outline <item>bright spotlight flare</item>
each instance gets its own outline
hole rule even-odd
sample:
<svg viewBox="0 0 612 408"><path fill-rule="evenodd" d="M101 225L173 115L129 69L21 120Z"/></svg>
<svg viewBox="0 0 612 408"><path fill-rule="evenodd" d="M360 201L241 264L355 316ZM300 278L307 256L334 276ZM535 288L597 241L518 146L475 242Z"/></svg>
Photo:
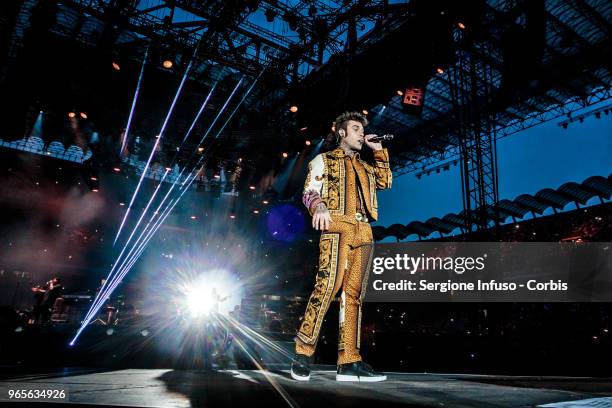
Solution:
<svg viewBox="0 0 612 408"><path fill-rule="evenodd" d="M205 134L201 140L199 144L201 144L204 140L223 112L226 108L229 102L233 97L240 85L244 79L244 76L237 84L230 95L221 109L207 130ZM209 94L198 113L189 130L183 141L184 142L194 127L197 120L203 111L213 91L216 86L216 84L211 90ZM134 228L132 233L130 237L124 246L113 268L119 264L120 259L125 251L132 237L139 225L142 219L142 215ZM170 192L174 187L182 174L186 168L185 166L171 187ZM90 309L92 313L95 306L95 302ZM153 200L153 196L149 201L147 208ZM139 238L145 233L144 229ZM166 194L166 196L162 202L167 198L169 194ZM190 158L190 160L193 156L193 153ZM106 299L106 296L101 298ZM123 265L125 263L125 262L121 264ZM111 274L113 272L111 269ZM156 214L154 213L153 217ZM99 293L102 294L102 292Z"/></svg>
<svg viewBox="0 0 612 408"><path fill-rule="evenodd" d="M162 184L168 172L168 168L166 173L149 201L143 213L133 230L129 238L115 262L107 280L109 282L114 268L120 264L121 258L131 239L141 222L144 214L156 195L159 188ZM179 149L180 149L188 138L208 103L218 83L218 81L213 84L213 85L192 123L188 131L180 144ZM160 205L151 218L143 231L144 232L151 222L176 185L176 183L181 177L185 169L184 167L183 169L175 180L163 199ZM143 234L141 234L134 245L136 246ZM174 163L178 154L178 151L172 161ZM91 311L95 308L95 301L90 310ZM128 253L128 258L132 252ZM121 263L122 266L125 263ZM104 290L104 285L102 289Z"/></svg>
<svg viewBox="0 0 612 408"><path fill-rule="evenodd" d="M158 221L148 233L144 240L139 244L143 235L145 234L147 228L167 198L170 193L176 185L176 181L180 179L180 177L177 178L164 198L162 202L151 218L151 219L135 243L133 248L129 252L126 258L121 264L119 271L121 271L121 276L124 276L142 253L146 245L157 230L188 189L195 179L197 171L185 187L186 181L190 178L188 177L182 185L182 190L177 200L173 203L171 202L162 213ZM215 136L215 140L225 128L239 107L250 93L263 73L263 70L248 89L239 103L232 112L224 124L219 130ZM225 109L229 101L237 90L241 80L236 86L220 112L221 114ZM189 175L191 175L200 164L203 158L201 156ZM202 141L209 134L210 126L202 139ZM220 113L212 123L211 127L214 125L220 116ZM136 253L133 260L128 260L135 251ZM127 267L122 271L122 268L128 261ZM115 284L109 292L110 294L116 285ZM186 168L186 167L185 166L181 174ZM119 282L120 278L115 281ZM107 296L102 297L104 300ZM192 154L190 161L193 156Z"/></svg>
<svg viewBox="0 0 612 408"><path fill-rule="evenodd" d="M163 137L166 127L173 112L179 97L190 72L201 42L202 36L201 36L195 48L191 59L186 69L177 91L166 116L159 134L157 137L144 168L143 168L141 176L123 218L113 243L115 245L120 235L124 225L127 219L133 204L141 186L144 178L159 144Z"/></svg>
<svg viewBox="0 0 612 408"><path fill-rule="evenodd" d="M100 292L97 304L92 305L87 317L83 322L73 339L71 340L70 345L74 345L80 334L88 324L101 307L103 303L100 299L106 299L114 290L118 285L121 280L127 273L143 252L151 238L163 223L191 185L197 176L197 172L193 172L201 162L203 158L203 155L189 175L193 173L193 177L187 177L182 185L183 188L175 202L168 205L158 220L147 234L145 239L136 250L136 255L131 258L128 265L124 268L125 263L146 231L146 226L145 228L130 251L130 253L122 263L117 275L113 279L112 286L108 285L107 289ZM256 78L230 116L215 136L215 140L230 121L240 105L246 98L265 70L265 67L257 78ZM224 105L222 111L224 110L238 88L241 79ZM147 226L150 224L154 217L159 213L159 209L169 194L168 193L158 208L153 214ZM220 113L213 122L202 139L202 142L220 116ZM176 185L176 181L180 180L180 176L173 184L171 190Z"/></svg>

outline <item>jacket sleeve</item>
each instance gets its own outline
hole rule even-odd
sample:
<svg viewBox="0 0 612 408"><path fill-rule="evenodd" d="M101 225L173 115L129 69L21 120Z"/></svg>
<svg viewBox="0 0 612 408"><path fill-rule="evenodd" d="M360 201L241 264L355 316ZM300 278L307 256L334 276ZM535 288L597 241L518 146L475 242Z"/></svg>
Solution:
<svg viewBox="0 0 612 408"><path fill-rule="evenodd" d="M388 150L385 148L373 152L374 158L374 164L373 169L375 174L376 184L376 188L380 190L385 189L390 189L392 185L392 173L390 168Z"/></svg>
<svg viewBox="0 0 612 408"><path fill-rule="evenodd" d="M322 154L320 154L308 163L308 171L303 191L302 200L312 217L318 204L325 203L321 197L324 180L324 163Z"/></svg>

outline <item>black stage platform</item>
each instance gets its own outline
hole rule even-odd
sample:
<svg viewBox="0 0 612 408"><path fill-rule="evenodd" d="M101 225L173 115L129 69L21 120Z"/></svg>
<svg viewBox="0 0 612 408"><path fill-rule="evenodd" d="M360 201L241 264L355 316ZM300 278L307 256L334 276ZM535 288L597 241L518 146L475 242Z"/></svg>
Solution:
<svg viewBox="0 0 612 408"><path fill-rule="evenodd" d="M280 366L269 371L251 370L222 370L209 372L190 370L150 369L99 370L87 368L68 368L35 372L9 367L2 368L0 405L20 407L33 406L56 406L67 403L73 406L184 407L274 407L278 406L303 407L384 407L402 406L421 407L612 407L612 378L500 376L414 373L388 373L389 380L381 383L337 383L333 366L319 366L309 382L296 382L289 377L288 366ZM67 401L51 403L16 402L8 398L7 389L42 389L43 387L67 390Z"/></svg>

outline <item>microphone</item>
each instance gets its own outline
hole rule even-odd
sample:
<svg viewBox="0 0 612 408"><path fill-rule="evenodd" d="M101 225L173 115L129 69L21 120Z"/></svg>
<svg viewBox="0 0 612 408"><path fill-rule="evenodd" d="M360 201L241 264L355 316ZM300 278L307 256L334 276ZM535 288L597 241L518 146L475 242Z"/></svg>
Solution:
<svg viewBox="0 0 612 408"><path fill-rule="evenodd" d="M395 137L394 136L393 134L384 134L386 135L376 136L368 140L370 141L373 142L378 142L382 141L391 140Z"/></svg>

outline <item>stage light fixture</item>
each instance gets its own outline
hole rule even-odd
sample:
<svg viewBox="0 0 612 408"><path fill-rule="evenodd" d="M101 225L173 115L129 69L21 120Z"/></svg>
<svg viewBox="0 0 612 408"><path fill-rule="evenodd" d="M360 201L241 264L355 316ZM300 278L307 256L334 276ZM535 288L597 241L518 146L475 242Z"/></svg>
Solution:
<svg viewBox="0 0 612 408"><path fill-rule="evenodd" d="M305 131L309 128L305 127L302 127L304 128L300 128L300 131L304 132Z"/></svg>
<svg viewBox="0 0 612 408"><path fill-rule="evenodd" d="M198 150L199 153L201 153L205 150L204 149L203 147L199 147Z"/></svg>
<svg viewBox="0 0 612 408"><path fill-rule="evenodd" d="M292 105L289 110L293 113L296 113L298 111L298 107L296 105Z"/></svg>
<svg viewBox="0 0 612 408"><path fill-rule="evenodd" d="M403 96L403 91L399 90L396 91L396 92L398 96Z"/></svg>
<svg viewBox="0 0 612 408"><path fill-rule="evenodd" d="M252 185L248 187L250 188L248 189L252 190L255 190L256 188L256 187Z"/></svg>
<svg viewBox="0 0 612 408"><path fill-rule="evenodd" d="M253 210L254 215L255 214L259 214L259 210Z"/></svg>
<svg viewBox="0 0 612 408"><path fill-rule="evenodd" d="M310 146L311 145L311 141L310 140L306 140L305 142L306 146Z"/></svg>
<svg viewBox="0 0 612 408"><path fill-rule="evenodd" d="M96 188L93 188L91 191L96 193L100 191Z"/></svg>
<svg viewBox="0 0 612 408"><path fill-rule="evenodd" d="M92 177L91 175L90 180L95 181L99 180L98 179L97 177L93 176Z"/></svg>
<svg viewBox="0 0 612 408"><path fill-rule="evenodd" d="M74 112L69 112L68 115L69 118L73 118L76 117L76 113Z"/></svg>
<svg viewBox="0 0 612 408"><path fill-rule="evenodd" d="M445 71L441 68L439 66L436 70L437 73L439 74L443 74L444 72Z"/></svg>
<svg viewBox="0 0 612 408"><path fill-rule="evenodd" d="M196 220L198 218L194 215L193 214L190 218L193 220Z"/></svg>
<svg viewBox="0 0 612 408"><path fill-rule="evenodd" d="M411 106L419 108L423 106L424 98L424 92L422 88L416 87L408 88L404 93L402 103L406 106Z"/></svg>
<svg viewBox="0 0 612 408"><path fill-rule="evenodd" d="M112 64L113 69L117 71L121 71L119 70L121 69L119 63L115 61L113 61Z"/></svg>
<svg viewBox="0 0 612 408"><path fill-rule="evenodd" d="M363 109L362 112L364 115L368 115L369 112L365 109Z"/></svg>
<svg viewBox="0 0 612 408"><path fill-rule="evenodd" d="M172 60L168 59L164 59L162 63L162 66L167 69L171 69L172 68L174 64Z"/></svg>
<svg viewBox="0 0 612 408"><path fill-rule="evenodd" d="M122 170L118 167L114 167L113 170L115 172L119 172Z"/></svg>
<svg viewBox="0 0 612 408"><path fill-rule="evenodd" d="M265 205L269 204L269 201L265 200L264 200L261 202Z"/></svg>
<svg viewBox="0 0 612 408"><path fill-rule="evenodd" d="M230 214L230 219L235 219L236 217L236 215L234 214Z"/></svg>
<svg viewBox="0 0 612 408"><path fill-rule="evenodd" d="M121 206L125 206L125 203L124 202L120 202L119 205Z"/></svg>
<svg viewBox="0 0 612 408"><path fill-rule="evenodd" d="M287 152L283 152L282 155L283 158L287 158L288 157L288 153Z"/></svg>
<svg viewBox="0 0 612 408"><path fill-rule="evenodd" d="M466 28L465 24L461 22L458 22L457 25L461 30L462 28L462 30Z"/></svg>
<svg viewBox="0 0 612 408"><path fill-rule="evenodd" d="M88 117L86 113L82 112L81 111L80 116L82 119L87 119Z"/></svg>

